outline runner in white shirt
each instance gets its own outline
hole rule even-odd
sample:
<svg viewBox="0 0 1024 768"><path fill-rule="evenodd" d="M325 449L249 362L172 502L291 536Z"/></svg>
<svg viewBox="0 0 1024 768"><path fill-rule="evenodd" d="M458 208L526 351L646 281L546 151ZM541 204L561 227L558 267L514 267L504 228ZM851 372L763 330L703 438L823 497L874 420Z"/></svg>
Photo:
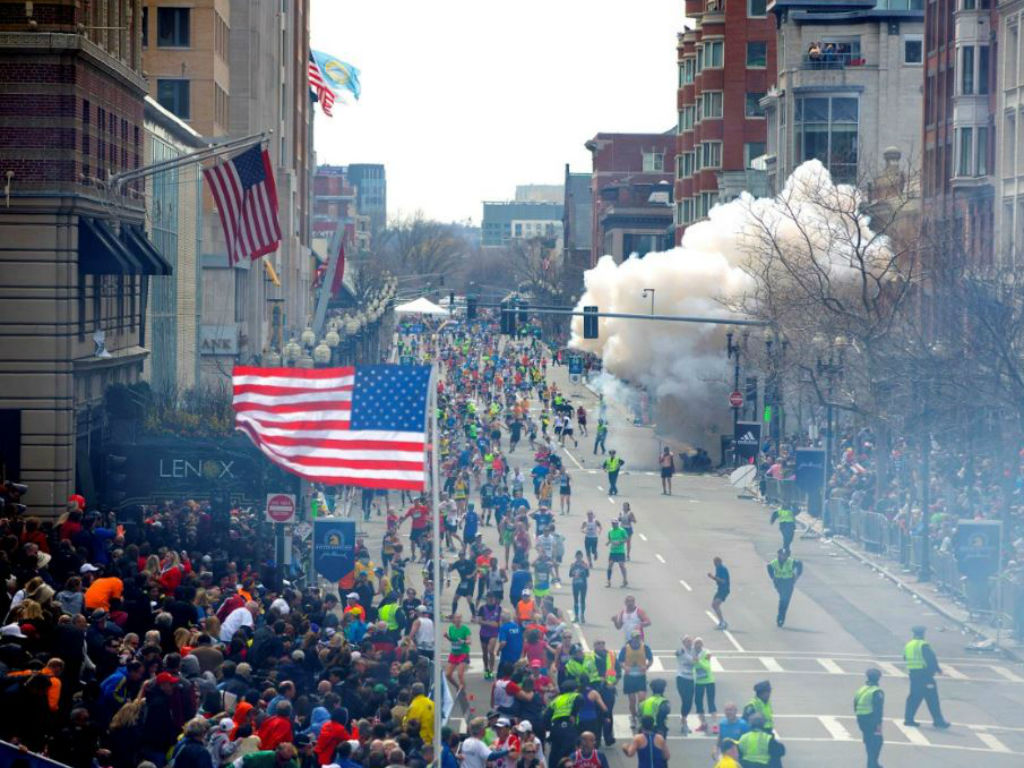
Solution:
<svg viewBox="0 0 1024 768"><path fill-rule="evenodd" d="M644 638L644 629L651 625L651 621L645 612L636 605L636 598L629 594L625 599L624 609L612 617L613 623L617 629L622 629L628 641L634 630L639 631L642 638Z"/></svg>

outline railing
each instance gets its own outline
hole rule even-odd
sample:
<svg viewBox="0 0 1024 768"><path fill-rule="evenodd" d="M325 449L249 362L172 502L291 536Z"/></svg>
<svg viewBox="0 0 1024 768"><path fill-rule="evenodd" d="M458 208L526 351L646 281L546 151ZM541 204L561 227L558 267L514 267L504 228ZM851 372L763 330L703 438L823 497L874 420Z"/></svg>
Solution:
<svg viewBox="0 0 1024 768"><path fill-rule="evenodd" d="M866 60L858 54L847 52L835 52L833 53L822 53L818 55L804 54L801 64L801 69L844 69L848 67L861 67L866 65Z"/></svg>

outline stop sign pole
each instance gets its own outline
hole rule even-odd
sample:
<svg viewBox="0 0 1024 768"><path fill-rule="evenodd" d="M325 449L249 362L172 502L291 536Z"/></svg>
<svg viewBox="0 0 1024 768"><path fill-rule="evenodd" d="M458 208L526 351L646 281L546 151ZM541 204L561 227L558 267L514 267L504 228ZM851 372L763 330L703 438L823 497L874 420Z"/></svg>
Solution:
<svg viewBox="0 0 1024 768"><path fill-rule="evenodd" d="M735 390L729 394L729 402L731 407L735 409L739 409L743 406L744 400L742 393L737 390Z"/></svg>

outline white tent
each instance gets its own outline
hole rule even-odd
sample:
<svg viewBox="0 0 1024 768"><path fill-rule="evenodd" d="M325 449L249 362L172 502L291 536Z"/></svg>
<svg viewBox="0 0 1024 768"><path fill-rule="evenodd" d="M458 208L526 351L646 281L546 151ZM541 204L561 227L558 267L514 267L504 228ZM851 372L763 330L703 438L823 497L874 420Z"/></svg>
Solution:
<svg viewBox="0 0 1024 768"><path fill-rule="evenodd" d="M444 316L448 316L449 312L440 306L425 298L421 297L413 301L397 306L394 311L398 314L414 314Z"/></svg>

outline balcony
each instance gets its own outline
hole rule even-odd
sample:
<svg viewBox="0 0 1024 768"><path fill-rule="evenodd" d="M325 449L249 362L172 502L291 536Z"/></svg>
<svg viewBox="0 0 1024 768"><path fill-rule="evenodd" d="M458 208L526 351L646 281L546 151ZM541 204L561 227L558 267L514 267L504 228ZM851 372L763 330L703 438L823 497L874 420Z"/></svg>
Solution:
<svg viewBox="0 0 1024 768"><path fill-rule="evenodd" d="M826 52L819 54L805 54L801 61L801 70L840 70L857 67L864 67L867 63L865 59L858 54L847 52L840 52L830 53Z"/></svg>

